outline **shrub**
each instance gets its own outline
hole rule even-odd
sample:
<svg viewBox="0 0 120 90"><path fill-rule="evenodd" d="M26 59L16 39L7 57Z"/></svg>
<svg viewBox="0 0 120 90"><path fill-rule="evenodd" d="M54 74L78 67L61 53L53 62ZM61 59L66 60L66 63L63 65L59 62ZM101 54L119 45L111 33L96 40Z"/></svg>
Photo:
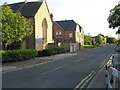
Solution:
<svg viewBox="0 0 120 90"><path fill-rule="evenodd" d="M64 48L60 47L54 47L56 48L52 48L41 50L43 51L38 51L38 57L45 56L49 56L57 54L64 53L65 52Z"/></svg>
<svg viewBox="0 0 120 90"><path fill-rule="evenodd" d="M3 63L5 61L20 61L25 60L34 59L36 55L37 57L38 53L37 50L8 50L6 51L1 51L2 53L2 59Z"/></svg>
<svg viewBox="0 0 120 90"><path fill-rule="evenodd" d="M52 53L51 49L45 49L41 52L42 56L51 56L52 54Z"/></svg>
<svg viewBox="0 0 120 90"><path fill-rule="evenodd" d="M59 47L54 47L56 48L52 48L56 51L56 54L59 54L65 52L64 49L65 48Z"/></svg>
<svg viewBox="0 0 120 90"><path fill-rule="evenodd" d="M42 55L42 51L40 50L39 49L37 57L41 57Z"/></svg>

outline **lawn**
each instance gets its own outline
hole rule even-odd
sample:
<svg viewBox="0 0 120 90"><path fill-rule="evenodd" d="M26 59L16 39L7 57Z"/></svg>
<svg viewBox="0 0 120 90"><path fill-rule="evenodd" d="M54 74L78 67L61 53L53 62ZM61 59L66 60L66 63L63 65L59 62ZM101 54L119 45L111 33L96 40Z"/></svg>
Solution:
<svg viewBox="0 0 120 90"><path fill-rule="evenodd" d="M97 47L97 45L84 45L84 48L92 48Z"/></svg>

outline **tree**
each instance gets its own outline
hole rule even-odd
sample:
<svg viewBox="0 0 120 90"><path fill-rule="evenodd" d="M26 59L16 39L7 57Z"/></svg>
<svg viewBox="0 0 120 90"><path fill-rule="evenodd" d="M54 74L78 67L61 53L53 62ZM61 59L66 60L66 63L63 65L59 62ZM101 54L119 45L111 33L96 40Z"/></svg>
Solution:
<svg viewBox="0 0 120 90"><path fill-rule="evenodd" d="M2 7L2 22L1 21L0 24L2 23L2 44L5 46L6 49L6 47L14 42L18 42L24 40L22 39L28 36L32 33L32 25L30 24L30 20L27 19L23 16L22 16L20 12L13 13L12 9L8 5L4 4L3 6L0 6L1 9Z"/></svg>
<svg viewBox="0 0 120 90"><path fill-rule="evenodd" d="M103 36L102 38L101 34L99 34L95 37L95 41L97 45L102 45L103 43Z"/></svg>
<svg viewBox="0 0 120 90"><path fill-rule="evenodd" d="M114 44L118 43L118 40L114 37L108 37L107 35L106 39L107 37L107 43Z"/></svg>
<svg viewBox="0 0 120 90"><path fill-rule="evenodd" d="M92 39L90 35L84 35L84 44L87 45L92 45Z"/></svg>
<svg viewBox="0 0 120 90"><path fill-rule="evenodd" d="M119 34L120 32L120 4L116 5L112 10L111 8L110 13L108 19L107 19L109 24L109 28L113 28L113 29L117 27L119 27L119 30L115 33Z"/></svg>

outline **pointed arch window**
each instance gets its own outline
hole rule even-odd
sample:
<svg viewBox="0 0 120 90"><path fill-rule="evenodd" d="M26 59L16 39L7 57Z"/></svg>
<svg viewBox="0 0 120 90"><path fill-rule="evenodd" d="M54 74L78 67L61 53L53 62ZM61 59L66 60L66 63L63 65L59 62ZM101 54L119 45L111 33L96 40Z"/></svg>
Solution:
<svg viewBox="0 0 120 90"><path fill-rule="evenodd" d="M42 27L43 37L43 41L46 42L47 42L47 27L48 29L47 20L45 18L42 22Z"/></svg>

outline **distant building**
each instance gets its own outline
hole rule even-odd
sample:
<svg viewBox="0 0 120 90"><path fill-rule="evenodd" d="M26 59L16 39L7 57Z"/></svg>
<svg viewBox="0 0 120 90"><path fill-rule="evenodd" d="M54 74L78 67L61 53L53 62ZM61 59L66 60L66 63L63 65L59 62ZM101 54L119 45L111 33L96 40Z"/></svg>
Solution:
<svg viewBox="0 0 120 90"><path fill-rule="evenodd" d="M32 2L23 2L11 4L9 4L14 12L21 12L22 15L28 19L31 19L32 21L32 23L31 23L33 26L33 33L28 37L24 38L22 42L21 43L21 47L20 45L19 49L34 49L41 50L47 48L48 48L48 43L53 43L52 34L52 22L49 10L45 0L44 1ZM10 44L10 48L14 49L15 47L17 48L19 47L16 47L14 43L11 46Z"/></svg>
<svg viewBox="0 0 120 90"><path fill-rule="evenodd" d="M64 44L66 43L69 45L66 45L66 48L70 48L71 53L72 52L82 49L84 45L84 32L82 27L73 20L65 20L63 21L56 21L53 27L54 27L53 32L54 30L54 37L55 41L60 41L64 43ZM58 36L61 37L60 39L56 40L57 37L58 39ZM62 35L61 34L65 36L60 36L58 35ZM58 27L60 28L57 28ZM61 33L58 33L59 32Z"/></svg>
<svg viewBox="0 0 120 90"><path fill-rule="evenodd" d="M95 45L96 44L95 37L92 37L92 44Z"/></svg>
<svg viewBox="0 0 120 90"><path fill-rule="evenodd" d="M105 36L101 34L101 36L103 40L103 44L107 45L106 44L106 42L107 40Z"/></svg>
<svg viewBox="0 0 120 90"><path fill-rule="evenodd" d="M101 34L100 35L101 37L103 42L102 43L106 45L107 40L105 36ZM97 36L93 37L92 38L92 43L93 45L97 44L95 39L96 37Z"/></svg>

